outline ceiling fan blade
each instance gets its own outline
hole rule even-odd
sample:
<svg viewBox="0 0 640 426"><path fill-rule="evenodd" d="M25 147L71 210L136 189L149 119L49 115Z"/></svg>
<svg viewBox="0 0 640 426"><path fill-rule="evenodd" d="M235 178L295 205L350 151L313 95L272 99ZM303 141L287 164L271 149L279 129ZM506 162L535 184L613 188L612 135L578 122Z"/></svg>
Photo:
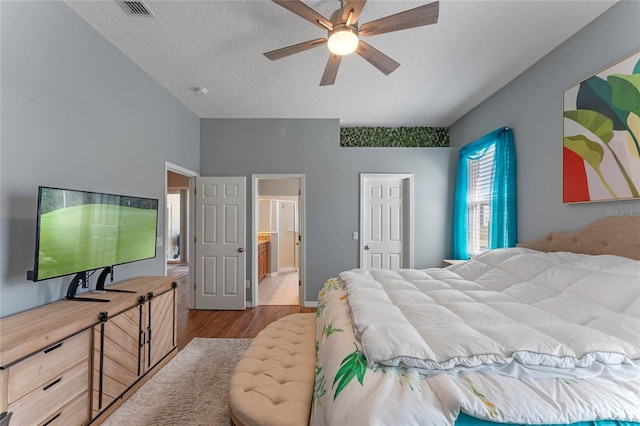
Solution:
<svg viewBox="0 0 640 426"><path fill-rule="evenodd" d="M392 15L373 21L364 24L359 28L359 37L366 37L406 29L432 24L436 23L438 19L439 7L438 1L432 3Z"/></svg>
<svg viewBox="0 0 640 426"><path fill-rule="evenodd" d="M388 75L400 66L400 64L365 42L360 40L356 49L356 53L362 57L379 70L386 75Z"/></svg>
<svg viewBox="0 0 640 426"><path fill-rule="evenodd" d="M315 47L320 46L326 43L327 39L325 38L320 38L318 39L312 40L294 45L272 51L264 53L267 58L273 61L292 55L298 53L311 49Z"/></svg>
<svg viewBox="0 0 640 426"><path fill-rule="evenodd" d="M342 17L343 22L346 22L349 16L349 14L353 9L353 15L350 24L352 25L356 23L363 8L367 0L347 0L344 9Z"/></svg>
<svg viewBox="0 0 640 426"><path fill-rule="evenodd" d="M342 56L331 54L324 71L320 84L320 86L325 86L334 84L335 80L341 60Z"/></svg>
<svg viewBox="0 0 640 426"><path fill-rule="evenodd" d="M295 14L305 19L324 30L331 29L333 26L330 21L305 4L298 0L271 0L275 3L281 6Z"/></svg>

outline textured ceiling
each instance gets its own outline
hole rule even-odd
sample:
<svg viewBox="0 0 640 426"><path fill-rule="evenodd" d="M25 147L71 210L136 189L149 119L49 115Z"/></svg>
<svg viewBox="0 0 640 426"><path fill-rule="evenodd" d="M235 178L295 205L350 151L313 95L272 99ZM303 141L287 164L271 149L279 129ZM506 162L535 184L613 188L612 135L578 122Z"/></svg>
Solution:
<svg viewBox="0 0 640 426"><path fill-rule="evenodd" d="M326 36L326 32L268 0L242 1L145 1L155 17L129 17L114 0L64 1L68 6L197 115L202 118L340 118L342 126L449 126L610 7L616 1L482 1L441 1L438 24L370 37L366 41L402 65L387 77L357 55L344 56L334 86L318 87L329 54L326 47L320 47L272 62L263 56L264 52ZM430 1L369 0L360 16L359 24L425 4ZM339 0L305 2L326 18L340 6ZM199 86L208 88L207 96L197 95L191 88Z"/></svg>

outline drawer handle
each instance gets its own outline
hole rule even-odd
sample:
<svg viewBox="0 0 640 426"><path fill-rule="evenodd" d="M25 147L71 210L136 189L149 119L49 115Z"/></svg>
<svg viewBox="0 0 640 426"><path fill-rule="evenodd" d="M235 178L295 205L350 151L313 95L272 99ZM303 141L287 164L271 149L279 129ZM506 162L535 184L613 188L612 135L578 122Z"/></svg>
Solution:
<svg viewBox="0 0 640 426"><path fill-rule="evenodd" d="M60 348L63 344L63 342L61 342L57 344L48 348L43 351L44 353L48 353L56 349Z"/></svg>
<svg viewBox="0 0 640 426"><path fill-rule="evenodd" d="M62 412L59 412L53 417L45 423L44 422L43 426L46 426L50 424L54 421L59 417L60 417L61 413Z"/></svg>
<svg viewBox="0 0 640 426"><path fill-rule="evenodd" d="M44 387L43 386L43 391L46 391L60 382L61 382L62 378L63 377L61 377L57 379Z"/></svg>

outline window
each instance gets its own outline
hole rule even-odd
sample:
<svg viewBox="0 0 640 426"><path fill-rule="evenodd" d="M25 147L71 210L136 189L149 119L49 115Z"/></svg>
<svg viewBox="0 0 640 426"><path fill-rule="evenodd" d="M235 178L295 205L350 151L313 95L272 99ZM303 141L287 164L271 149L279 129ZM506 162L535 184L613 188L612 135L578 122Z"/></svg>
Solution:
<svg viewBox="0 0 640 426"><path fill-rule="evenodd" d="M470 255L475 255L487 250L489 247L489 236L490 206L495 147L491 146L480 158L469 161L467 211L467 230L468 228L467 239L468 251Z"/></svg>
<svg viewBox="0 0 640 426"><path fill-rule="evenodd" d="M516 183L516 165L515 152L512 131L508 128L501 128L460 149L454 202L452 254L455 259L466 259L489 249L514 246L517 241Z"/></svg>

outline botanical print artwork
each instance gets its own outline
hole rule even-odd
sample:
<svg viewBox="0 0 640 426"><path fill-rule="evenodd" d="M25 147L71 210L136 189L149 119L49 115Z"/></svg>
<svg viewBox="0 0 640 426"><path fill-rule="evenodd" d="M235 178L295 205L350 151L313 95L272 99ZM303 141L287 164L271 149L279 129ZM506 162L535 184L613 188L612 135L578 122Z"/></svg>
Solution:
<svg viewBox="0 0 640 426"><path fill-rule="evenodd" d="M563 203L632 199L640 199L640 50L626 58L564 92L563 121L564 132L563 145Z"/></svg>

